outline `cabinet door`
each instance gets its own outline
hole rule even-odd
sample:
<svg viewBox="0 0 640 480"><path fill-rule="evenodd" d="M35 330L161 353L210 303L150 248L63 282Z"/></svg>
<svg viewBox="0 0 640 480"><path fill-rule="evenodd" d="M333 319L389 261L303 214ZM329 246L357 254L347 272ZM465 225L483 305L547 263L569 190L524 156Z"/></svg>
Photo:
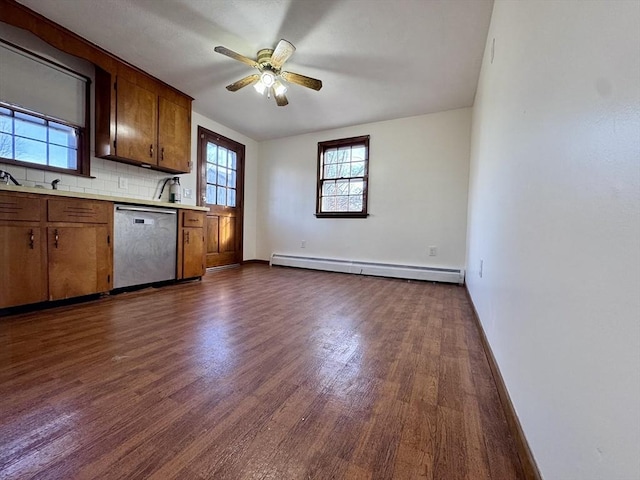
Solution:
<svg viewBox="0 0 640 480"><path fill-rule="evenodd" d="M48 227L47 232L48 239L49 273L49 300L56 300L109 291L111 283L111 256L109 230L106 225L84 225L75 227Z"/></svg>
<svg viewBox="0 0 640 480"><path fill-rule="evenodd" d="M0 286L0 308L33 303L47 300L46 279L46 273L43 269L44 253L44 247L40 228L36 226L0 226Z"/></svg>
<svg viewBox="0 0 640 480"><path fill-rule="evenodd" d="M116 137L116 153L118 157L153 165L157 164L156 132L157 128L157 95L119 76L117 80Z"/></svg>
<svg viewBox="0 0 640 480"><path fill-rule="evenodd" d="M183 228L183 273L182 278L190 278L203 276L205 272L204 261L204 233L202 228Z"/></svg>
<svg viewBox="0 0 640 480"><path fill-rule="evenodd" d="M158 148L159 146L158 166L180 172L188 173L190 170L190 161L191 129L190 114L189 110L170 101L162 97L159 97L158 136Z"/></svg>

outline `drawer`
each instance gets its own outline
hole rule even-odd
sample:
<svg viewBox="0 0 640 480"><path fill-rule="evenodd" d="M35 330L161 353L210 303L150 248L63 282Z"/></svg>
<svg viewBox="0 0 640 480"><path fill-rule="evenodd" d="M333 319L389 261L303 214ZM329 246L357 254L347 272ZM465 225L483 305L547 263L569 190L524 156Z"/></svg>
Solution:
<svg viewBox="0 0 640 480"><path fill-rule="evenodd" d="M41 217L41 202L44 199L16 195L9 193L0 193L0 220L40 221Z"/></svg>
<svg viewBox="0 0 640 480"><path fill-rule="evenodd" d="M85 200L65 199L48 199L48 222L55 222L90 223L108 223L113 209L111 202Z"/></svg>
<svg viewBox="0 0 640 480"><path fill-rule="evenodd" d="M203 227L204 223L205 213L197 211L185 210L187 211L183 211L183 227Z"/></svg>

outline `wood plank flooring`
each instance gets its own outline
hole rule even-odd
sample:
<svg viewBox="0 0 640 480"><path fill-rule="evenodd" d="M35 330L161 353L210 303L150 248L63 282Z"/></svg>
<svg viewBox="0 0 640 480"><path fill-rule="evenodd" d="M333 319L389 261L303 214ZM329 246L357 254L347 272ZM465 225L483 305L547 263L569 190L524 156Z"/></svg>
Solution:
<svg viewBox="0 0 640 480"><path fill-rule="evenodd" d="M156 479L360 479L509 480L524 477L463 287L253 265L208 274L203 281L118 295L83 304L0 318L0 478L77 479L145 478Z"/></svg>

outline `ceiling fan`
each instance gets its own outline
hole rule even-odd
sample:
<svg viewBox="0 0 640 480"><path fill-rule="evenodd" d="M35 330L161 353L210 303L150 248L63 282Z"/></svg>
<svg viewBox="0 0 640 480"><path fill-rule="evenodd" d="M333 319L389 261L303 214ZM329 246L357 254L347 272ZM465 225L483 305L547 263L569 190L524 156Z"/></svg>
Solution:
<svg viewBox="0 0 640 480"><path fill-rule="evenodd" d="M247 57L221 46L214 47L216 52L222 54L256 68L259 72L245 77L227 86L227 90L234 92L246 86L251 85L261 94L274 97L278 106L285 106L289 103L285 95L287 90L286 81L318 91L322 88L322 81L299 74L282 70L283 65L295 51L294 45L282 38L274 49L262 49L258 51L256 60Z"/></svg>

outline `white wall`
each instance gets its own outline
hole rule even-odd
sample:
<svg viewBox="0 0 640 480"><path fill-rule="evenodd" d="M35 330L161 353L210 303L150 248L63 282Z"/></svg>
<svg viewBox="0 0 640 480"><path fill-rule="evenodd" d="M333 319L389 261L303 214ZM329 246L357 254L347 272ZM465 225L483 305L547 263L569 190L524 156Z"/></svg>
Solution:
<svg viewBox="0 0 640 480"><path fill-rule="evenodd" d="M192 142L191 151L194 168L191 174L184 176L180 183L185 187L193 189L195 202L196 183L197 179L196 174L198 138L196 133L199 125L209 130L231 139L245 146L245 164L243 240L243 260L249 260L256 259L256 222L257 208L258 150L258 143L254 140L241 134L194 111L192 115Z"/></svg>
<svg viewBox="0 0 640 480"><path fill-rule="evenodd" d="M473 114L468 235L468 287L543 477L549 480L628 480L640 478L640 3L636 1L497 1L495 5ZM492 39L495 38L495 58L491 63ZM478 276L481 259L484 263L482 279Z"/></svg>
<svg viewBox="0 0 640 480"><path fill-rule="evenodd" d="M258 257L267 260L273 252L317 257L464 268L470 123L471 109L461 109L434 114L363 125L261 142L258 193ZM315 217L317 154L317 142L370 134L369 197L369 217L365 219L332 219ZM427 256L430 244L438 247L438 256ZM301 241L306 239L306 248L301 248Z"/></svg>

